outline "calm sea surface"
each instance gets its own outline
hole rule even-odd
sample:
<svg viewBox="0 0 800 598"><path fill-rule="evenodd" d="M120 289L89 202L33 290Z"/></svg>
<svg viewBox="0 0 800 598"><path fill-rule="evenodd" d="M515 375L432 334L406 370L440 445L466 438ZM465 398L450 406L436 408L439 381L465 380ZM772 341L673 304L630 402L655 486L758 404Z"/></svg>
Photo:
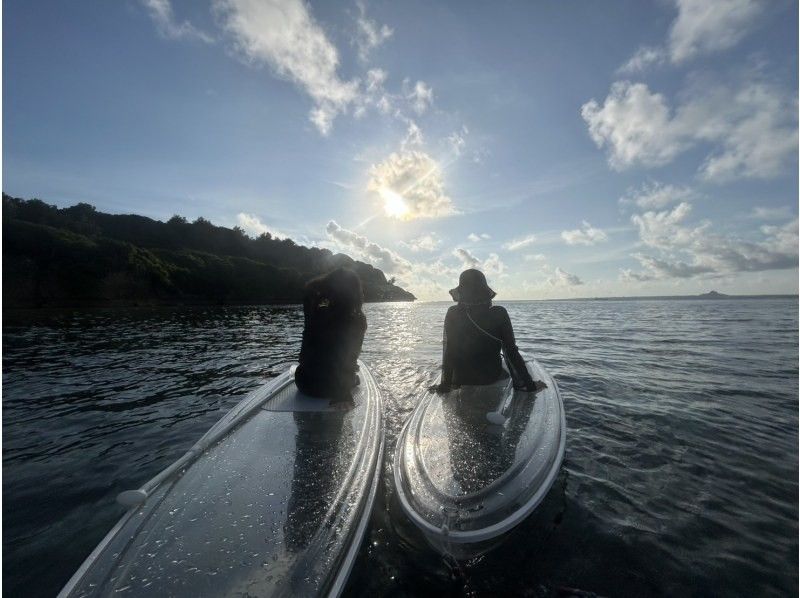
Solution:
<svg viewBox="0 0 800 598"><path fill-rule="evenodd" d="M351 596L411 596L441 593L547 596L566 586L609 596L797 595L798 583L798 305L796 300L652 301L507 303L520 348L532 354L557 378L565 403L568 431L564 469L541 508L493 552L466 564L458 577L431 550L418 546L394 500L390 462L397 434L418 400L420 388L433 382L440 359L441 326L447 303L367 305L369 325L363 354L383 391L387 417L387 454L383 483L369 532L347 590ZM3 583L8 596L53 596L124 511L113 502L117 492L139 486L175 460L245 394L284 370L298 355L303 315L298 307L64 311L3 317Z"/></svg>

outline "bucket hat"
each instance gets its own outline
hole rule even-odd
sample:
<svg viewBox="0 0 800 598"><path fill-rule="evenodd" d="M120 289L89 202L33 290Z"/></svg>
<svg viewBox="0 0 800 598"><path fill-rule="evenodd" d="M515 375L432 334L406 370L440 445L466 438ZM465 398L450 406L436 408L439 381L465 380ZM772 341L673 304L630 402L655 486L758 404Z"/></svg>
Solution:
<svg viewBox="0 0 800 598"><path fill-rule="evenodd" d="M454 301L469 303L482 303L490 301L496 294L488 285L484 274L478 270L474 269L469 269L464 271L460 274L458 287L450 290L449 292Z"/></svg>

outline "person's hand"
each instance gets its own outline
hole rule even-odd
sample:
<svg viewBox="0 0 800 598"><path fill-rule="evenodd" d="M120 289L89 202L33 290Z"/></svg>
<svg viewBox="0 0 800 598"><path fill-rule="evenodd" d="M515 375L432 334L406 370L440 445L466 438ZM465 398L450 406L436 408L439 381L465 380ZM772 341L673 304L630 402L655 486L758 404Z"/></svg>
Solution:
<svg viewBox="0 0 800 598"><path fill-rule="evenodd" d="M429 391L438 394L445 394L451 390L451 385L443 383L433 385L428 388Z"/></svg>
<svg viewBox="0 0 800 598"><path fill-rule="evenodd" d="M525 392L535 393L548 387L544 382L539 380L535 381L532 380L524 385L519 389Z"/></svg>

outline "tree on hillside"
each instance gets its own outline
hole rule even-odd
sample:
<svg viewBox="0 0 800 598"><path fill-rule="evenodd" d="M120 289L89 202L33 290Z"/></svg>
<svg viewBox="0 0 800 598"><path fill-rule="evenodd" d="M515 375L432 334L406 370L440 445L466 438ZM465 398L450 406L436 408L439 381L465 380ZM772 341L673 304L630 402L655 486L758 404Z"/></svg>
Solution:
<svg viewBox="0 0 800 598"><path fill-rule="evenodd" d="M106 214L86 202L61 209L37 199L26 201L3 194L4 255L6 259L3 276L8 288L20 288L13 301L20 304L30 300L32 287L40 290L37 301L46 303L49 292L54 304L72 299L102 301L113 286L115 296L125 297L125 289L136 289L137 296L149 294L159 300L181 300L227 302L300 301L304 281L338 267L353 269L362 281L366 300L413 300L413 295L396 286L394 277L388 281L380 270L342 254L334 254L326 249L298 245L291 239L275 239L268 231L251 240L241 227L228 228L215 225L201 216L190 223L185 217L174 215L165 223L134 214Z"/></svg>

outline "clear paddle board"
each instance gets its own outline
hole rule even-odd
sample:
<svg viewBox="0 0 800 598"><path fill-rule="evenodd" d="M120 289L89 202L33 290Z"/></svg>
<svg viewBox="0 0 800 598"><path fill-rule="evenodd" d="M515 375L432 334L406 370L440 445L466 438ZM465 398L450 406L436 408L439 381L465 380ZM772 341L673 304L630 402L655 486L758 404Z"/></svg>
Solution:
<svg viewBox="0 0 800 598"><path fill-rule="evenodd" d="M524 519L538 506L552 486L561 467L565 449L566 429L563 403L555 380L533 359L525 363L534 379L544 381L547 387L535 394L514 390L510 378L506 377L491 385L479 386L463 386L441 396L426 391L399 436L394 457L394 479L398 498L404 512L434 547L446 554L468 552L458 548L486 542L505 534ZM504 425L491 424L487 415L499 411L505 404Z"/></svg>
<svg viewBox="0 0 800 598"><path fill-rule="evenodd" d="M366 530L377 487L383 452L383 407L378 387L365 365L360 362L360 384L354 392L353 403L344 405L304 396L295 387L291 369L246 397L174 464L134 492L125 493L124 500L135 503L95 549L58 596L67 597L92 596L336 596L342 591Z"/></svg>

